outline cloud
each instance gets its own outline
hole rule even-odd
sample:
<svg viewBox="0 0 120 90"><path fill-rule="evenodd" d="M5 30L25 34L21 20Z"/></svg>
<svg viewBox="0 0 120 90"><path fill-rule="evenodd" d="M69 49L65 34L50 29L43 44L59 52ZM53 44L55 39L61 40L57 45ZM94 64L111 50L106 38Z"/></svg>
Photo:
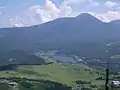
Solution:
<svg viewBox="0 0 120 90"><path fill-rule="evenodd" d="M49 0L45 0L45 6L44 6L46 10L54 11L58 13L60 12L59 8L57 8L55 4L51 1Z"/></svg>
<svg viewBox="0 0 120 90"><path fill-rule="evenodd" d="M11 19L9 19L9 26L21 27L22 26L28 26L44 23L58 18L65 17L72 17L70 16L74 17L81 13L86 12L87 12L93 15L99 19L106 22L113 20L120 19L120 11L119 13L120 8L120 4L114 1L106 0L108 1L98 0L64 0L63 3L57 5L51 0L45 0L45 1L44 5L38 5L40 4L34 5L32 5L28 7L28 8L23 11L25 12L18 15L15 15L15 17L11 17Z"/></svg>
<svg viewBox="0 0 120 90"><path fill-rule="evenodd" d="M58 6L50 0L46 0L44 5L40 6L42 5L33 5L29 7L27 7L29 8L23 11L25 12L18 15L13 16L15 17L10 17L8 20L8 26L11 27L16 27L29 26L43 23L59 18L64 17L68 17L69 15L72 11L71 7L70 7L67 5L63 3L62 4Z"/></svg>
<svg viewBox="0 0 120 90"><path fill-rule="evenodd" d="M69 6L74 10L72 11L79 12L85 12L83 11L87 12L86 11L92 12L90 11L95 11L93 10L97 8L96 7L100 6L100 3L96 1L92 0L65 0L64 3L65 4Z"/></svg>
<svg viewBox="0 0 120 90"><path fill-rule="evenodd" d="M72 8L70 6L63 3L60 7L60 10L59 17L63 17L68 16L72 13Z"/></svg>
<svg viewBox="0 0 120 90"><path fill-rule="evenodd" d="M23 27L25 26L21 23L17 24L12 24L11 27Z"/></svg>
<svg viewBox="0 0 120 90"><path fill-rule="evenodd" d="M0 9L5 9L6 7L6 5L0 5Z"/></svg>
<svg viewBox="0 0 120 90"><path fill-rule="evenodd" d="M117 6L117 3L116 2L108 1L105 3L106 6L111 7Z"/></svg>
<svg viewBox="0 0 120 90"><path fill-rule="evenodd" d="M109 11L106 13L96 15L97 18L105 22L109 22L110 21L119 19L120 21L120 12L116 11Z"/></svg>
<svg viewBox="0 0 120 90"><path fill-rule="evenodd" d="M29 12L32 13L32 14L35 20L36 19L37 21L44 22L42 23L53 20L57 18L68 16L71 12L72 11L71 7L67 6L69 5L63 4L62 4L58 7L51 1L50 0L46 0L45 3L45 5L44 6L36 5L32 6L29 8Z"/></svg>
<svg viewBox="0 0 120 90"><path fill-rule="evenodd" d="M5 12L0 12L0 15L3 15L4 13Z"/></svg>
<svg viewBox="0 0 120 90"><path fill-rule="evenodd" d="M24 26L24 21L20 20L21 19L17 16L16 15L15 19L11 18L9 18L9 27L24 27L25 25Z"/></svg>

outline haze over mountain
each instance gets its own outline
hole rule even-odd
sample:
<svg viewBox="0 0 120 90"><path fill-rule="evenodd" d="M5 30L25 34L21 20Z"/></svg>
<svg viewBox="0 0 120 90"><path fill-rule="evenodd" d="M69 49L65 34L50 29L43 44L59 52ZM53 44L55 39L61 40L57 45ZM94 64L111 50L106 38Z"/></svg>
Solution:
<svg viewBox="0 0 120 90"><path fill-rule="evenodd" d="M93 16L87 13L82 13L84 14L81 14L75 18L61 18L42 24L29 27L15 28L1 28L0 31L0 43L1 53L3 52L7 52L11 50L22 50L30 52L36 52L40 50L40 49L45 50L52 50L59 49L63 52L67 52L80 55L83 56L91 56L91 57L95 56L95 57L103 55L103 52L105 52L106 47L105 45L111 42L113 42L120 39L120 26L119 24L109 23L105 23L99 20Z"/></svg>

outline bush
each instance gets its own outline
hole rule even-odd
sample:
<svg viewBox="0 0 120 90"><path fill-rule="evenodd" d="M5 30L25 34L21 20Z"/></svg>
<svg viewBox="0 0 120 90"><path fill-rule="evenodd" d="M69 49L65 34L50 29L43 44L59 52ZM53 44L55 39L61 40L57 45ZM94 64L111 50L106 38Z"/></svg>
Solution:
<svg viewBox="0 0 120 90"><path fill-rule="evenodd" d="M88 81L76 80L76 84L92 84L90 83L92 82Z"/></svg>
<svg viewBox="0 0 120 90"><path fill-rule="evenodd" d="M81 88L81 90L93 90L90 88Z"/></svg>
<svg viewBox="0 0 120 90"><path fill-rule="evenodd" d="M98 77L94 80L104 80L106 79L102 77Z"/></svg>
<svg viewBox="0 0 120 90"><path fill-rule="evenodd" d="M97 88L97 85L90 85L91 88Z"/></svg>
<svg viewBox="0 0 120 90"><path fill-rule="evenodd" d="M97 90L105 90L105 85L101 85Z"/></svg>

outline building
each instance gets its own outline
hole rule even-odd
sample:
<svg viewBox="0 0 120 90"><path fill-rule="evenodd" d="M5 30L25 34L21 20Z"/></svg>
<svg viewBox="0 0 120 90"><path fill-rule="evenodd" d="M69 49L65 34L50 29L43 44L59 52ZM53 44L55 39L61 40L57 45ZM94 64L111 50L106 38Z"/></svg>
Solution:
<svg viewBox="0 0 120 90"><path fill-rule="evenodd" d="M120 81L115 80L117 81L112 81L111 86L111 88L120 88Z"/></svg>

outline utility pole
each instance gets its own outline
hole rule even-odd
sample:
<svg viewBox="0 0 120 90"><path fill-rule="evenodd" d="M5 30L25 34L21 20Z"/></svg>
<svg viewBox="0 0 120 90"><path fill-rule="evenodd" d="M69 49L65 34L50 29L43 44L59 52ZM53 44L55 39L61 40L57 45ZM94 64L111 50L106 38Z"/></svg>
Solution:
<svg viewBox="0 0 120 90"><path fill-rule="evenodd" d="M109 79L109 59L106 64L106 77L105 86L105 90L109 90L109 85L108 87Z"/></svg>
<svg viewBox="0 0 120 90"><path fill-rule="evenodd" d="M109 60L110 60L108 52L109 50L109 46L112 44L107 44L109 45L106 45L107 50L104 52L106 52L107 60L106 64L106 68L105 73L106 71L105 84L105 90L109 90L109 85L108 87L109 81Z"/></svg>
<svg viewBox="0 0 120 90"><path fill-rule="evenodd" d="M107 55L105 55L109 58L107 58L106 69L106 75L105 86L105 90L109 90L109 85L108 87L109 81L109 66L111 58L110 59L111 54L109 57L108 51L109 53L109 48L112 48L110 46L118 42L119 41L115 41L115 42L110 43L106 45L107 50L105 51Z"/></svg>

